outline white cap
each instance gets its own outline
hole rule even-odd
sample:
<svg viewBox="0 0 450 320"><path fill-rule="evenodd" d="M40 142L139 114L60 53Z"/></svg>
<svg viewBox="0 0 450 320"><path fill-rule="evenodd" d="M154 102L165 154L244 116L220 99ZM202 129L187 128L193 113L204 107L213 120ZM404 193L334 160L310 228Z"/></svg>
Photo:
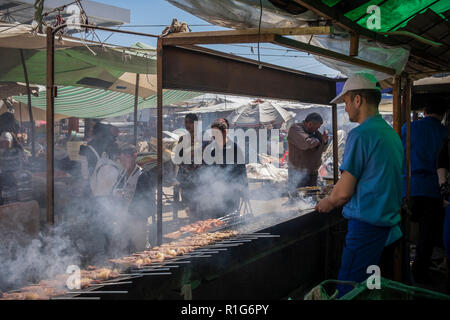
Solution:
<svg viewBox="0 0 450 320"><path fill-rule="evenodd" d="M343 97L348 91L366 89L376 89L381 90L377 80L373 74L367 73L356 73L350 75L346 81L343 88L342 92L329 103L343 103L344 101Z"/></svg>
<svg viewBox="0 0 450 320"><path fill-rule="evenodd" d="M10 132L7 132L5 131L1 133L0 137L0 141L5 141L12 142L13 140L13 138Z"/></svg>

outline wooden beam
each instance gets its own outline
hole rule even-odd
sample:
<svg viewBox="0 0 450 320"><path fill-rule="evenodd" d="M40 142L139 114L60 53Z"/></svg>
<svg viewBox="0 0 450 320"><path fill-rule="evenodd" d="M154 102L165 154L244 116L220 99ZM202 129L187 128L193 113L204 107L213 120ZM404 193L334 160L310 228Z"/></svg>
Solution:
<svg viewBox="0 0 450 320"><path fill-rule="evenodd" d="M412 86L412 82L411 78L407 77L405 85L405 92L403 104L404 112L405 116L406 130L406 190L407 200L409 204L411 182L411 130L410 132L411 124L411 108Z"/></svg>
<svg viewBox="0 0 450 320"><path fill-rule="evenodd" d="M47 76L46 81L46 135L47 141L46 164L47 167L46 172L46 185L47 191L46 198L47 220L47 224L52 225L54 224L54 100L56 88L54 85L54 36L52 28L48 26L46 38L47 42L46 71Z"/></svg>
<svg viewBox="0 0 450 320"><path fill-rule="evenodd" d="M339 178L338 158L338 136L337 131L338 125L337 118L338 120L337 113L337 105L333 103L332 108L332 130L333 137L332 135L333 142L332 140L333 146L333 170L334 184L336 184Z"/></svg>
<svg viewBox="0 0 450 320"><path fill-rule="evenodd" d="M162 201L162 183L163 179L162 174L163 158L162 160L163 152L162 148L163 146L162 142L163 120L163 68L163 45L162 40L160 37L157 42L157 222L157 244L158 246L162 244L162 219L163 217L162 212L163 208Z"/></svg>
<svg viewBox="0 0 450 320"><path fill-rule="evenodd" d="M391 75L395 75L395 69L387 67L349 56L339 53L311 45L298 41L288 38L280 36L275 36L273 43L282 46L302 51L332 59L348 63L354 65L371 69L377 71L385 73Z"/></svg>
<svg viewBox="0 0 450 320"><path fill-rule="evenodd" d="M358 56L359 44L359 35L355 33L352 33L351 36L350 41L350 45L349 56L351 57Z"/></svg>
<svg viewBox="0 0 450 320"><path fill-rule="evenodd" d="M136 77L135 93L134 106L134 129L133 127L134 135L134 144L136 148L137 146L137 115L138 101L139 95L138 97L139 91L139 75L137 72Z"/></svg>
<svg viewBox="0 0 450 320"><path fill-rule="evenodd" d="M394 79L392 94L393 94L393 127L399 136L401 136L401 77L399 76L395 76Z"/></svg>
<svg viewBox="0 0 450 320"><path fill-rule="evenodd" d="M273 41L275 34L263 34L259 35L255 34L244 34L242 35L221 35L209 36L205 35L201 36L194 36L174 37L170 37L161 38L162 42L164 46L175 45L183 45L206 44L218 44L241 43L258 43L256 42L264 43Z"/></svg>
<svg viewBox="0 0 450 320"><path fill-rule="evenodd" d="M236 43L246 43L269 42L273 40L274 35L326 35L332 33L332 26L320 26L318 27L306 27L284 28L265 28L258 31L258 28L254 28L239 30L212 31L208 32L194 32L174 33L163 37L163 45L177 45L200 44L213 44Z"/></svg>
<svg viewBox="0 0 450 320"><path fill-rule="evenodd" d="M332 26L318 26L316 27L303 27L281 28L261 28L260 30L257 28L253 28L233 30L214 31L198 32L191 32L173 33L163 37L163 39L186 38L216 37L229 36L259 35L327 35L332 33Z"/></svg>

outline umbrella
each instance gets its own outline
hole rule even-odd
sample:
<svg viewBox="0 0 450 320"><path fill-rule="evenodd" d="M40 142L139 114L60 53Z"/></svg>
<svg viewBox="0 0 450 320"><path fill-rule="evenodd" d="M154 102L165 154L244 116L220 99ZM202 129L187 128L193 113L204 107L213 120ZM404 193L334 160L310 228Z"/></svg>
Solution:
<svg viewBox="0 0 450 320"><path fill-rule="evenodd" d="M279 125L291 119L292 119L292 114L286 110L279 106L272 104L269 102L264 102L260 100L256 100L239 108L230 114L227 118L230 124L236 127L258 127L262 125L266 125L270 124L275 125Z"/></svg>

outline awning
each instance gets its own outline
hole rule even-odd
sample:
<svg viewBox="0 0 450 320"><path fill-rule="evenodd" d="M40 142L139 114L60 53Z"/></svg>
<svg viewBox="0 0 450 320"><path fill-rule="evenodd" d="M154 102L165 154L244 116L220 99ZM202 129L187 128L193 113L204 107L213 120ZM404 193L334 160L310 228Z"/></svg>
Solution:
<svg viewBox="0 0 450 320"><path fill-rule="evenodd" d="M58 87L58 93L54 103L55 109L55 113L66 115L70 117L89 118L104 118L113 117L133 112L134 108L134 96L130 94L106 90L68 86L66 87ZM202 94L197 92L173 90L167 90L163 92L163 104L167 105L181 101L187 100ZM157 104L157 96L153 95L145 99L139 97L138 108L140 110L147 108L156 108ZM43 91L39 97L32 97L32 106L44 110L46 109L46 95ZM13 98L27 105L27 95L15 96Z"/></svg>
<svg viewBox="0 0 450 320"><path fill-rule="evenodd" d="M156 51L152 47L139 43L130 48L121 48L89 42L85 42L75 38L65 37L61 40L56 36L55 41L55 84L66 86L81 86L134 94L136 82L136 73L141 74L139 96L146 98L156 93ZM19 50L23 50L26 65L30 84L46 85L46 35L33 35L28 27L0 24L0 81L11 82L25 82L23 67Z"/></svg>

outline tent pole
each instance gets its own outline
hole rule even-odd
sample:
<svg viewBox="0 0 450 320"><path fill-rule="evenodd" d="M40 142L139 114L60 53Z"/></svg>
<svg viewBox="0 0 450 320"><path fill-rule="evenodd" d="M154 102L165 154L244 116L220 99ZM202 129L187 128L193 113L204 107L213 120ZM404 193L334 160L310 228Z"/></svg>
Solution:
<svg viewBox="0 0 450 320"><path fill-rule="evenodd" d="M23 126L22 115L22 106L20 101L19 103L19 108L20 122L20 126L21 130L23 130Z"/></svg>
<svg viewBox="0 0 450 320"><path fill-rule="evenodd" d="M29 83L28 75L25 61L23 51L23 49L20 49L20 53L24 74L26 84L28 103L28 108L30 121L31 129L31 137L32 155L33 160L35 156L35 129L33 116L31 100L31 93Z"/></svg>
<svg viewBox="0 0 450 320"><path fill-rule="evenodd" d="M134 145L137 146L137 111L138 103L139 85L139 75L137 72L136 77L135 95L134 106Z"/></svg>
<svg viewBox="0 0 450 320"><path fill-rule="evenodd" d="M339 178L338 157L338 146L337 125L338 127L337 118L337 105L333 103L332 108L332 120L333 140L333 168L334 184L336 184Z"/></svg>
<svg viewBox="0 0 450 320"><path fill-rule="evenodd" d="M393 94L393 127L395 131L396 131L398 135L401 135L401 84L401 80L400 76L395 76L394 79L392 94Z"/></svg>
<svg viewBox="0 0 450 320"><path fill-rule="evenodd" d="M53 181L54 173L54 98L56 95L56 88L54 85L54 35L52 27L47 27L47 51L46 72L47 76L46 85L46 129L47 150L46 154L47 172L47 205L47 224L52 225L54 224L54 179Z"/></svg>
<svg viewBox="0 0 450 320"><path fill-rule="evenodd" d="M157 246L162 244L162 177L162 167L163 163L162 158L162 140L163 120L162 122L163 114L163 97L162 93L163 85L162 81L163 79L163 72L162 68L163 64L162 59L163 51L162 40L158 37L157 46Z"/></svg>

